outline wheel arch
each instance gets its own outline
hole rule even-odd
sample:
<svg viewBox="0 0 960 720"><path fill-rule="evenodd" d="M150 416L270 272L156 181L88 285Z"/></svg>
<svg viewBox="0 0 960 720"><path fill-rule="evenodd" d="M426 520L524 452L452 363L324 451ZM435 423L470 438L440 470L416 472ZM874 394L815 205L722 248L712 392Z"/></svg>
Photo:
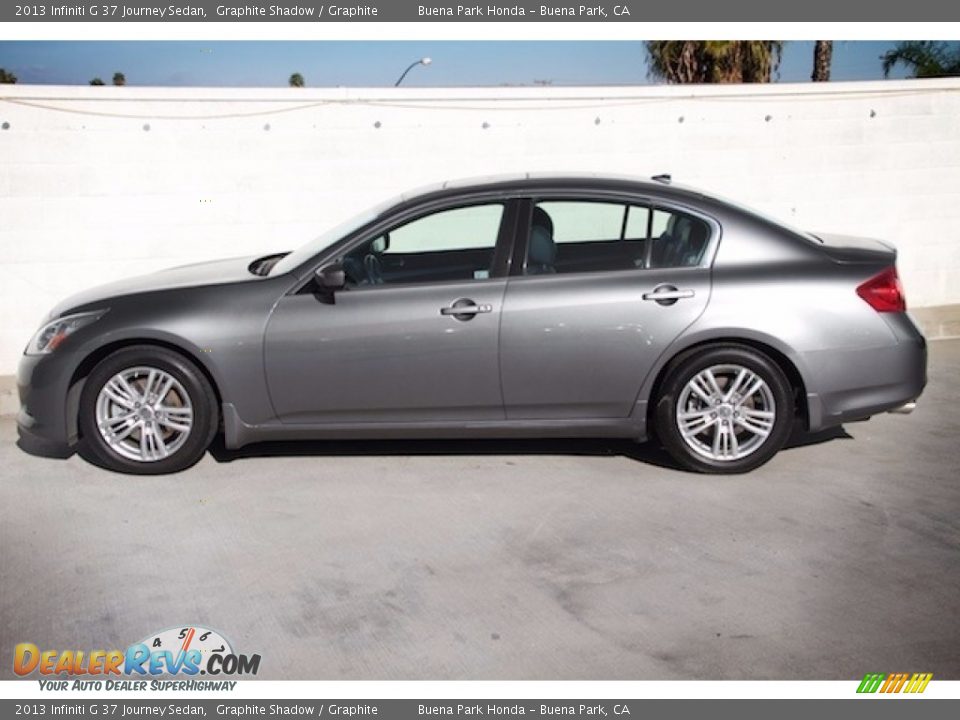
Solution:
<svg viewBox="0 0 960 720"><path fill-rule="evenodd" d="M134 346L153 346L177 353L194 364L210 384L216 397L218 408L222 406L223 400L219 384L213 371L208 364L201 359L201 352L188 348L186 342L178 342L174 339L143 336L134 336L115 340L100 346L87 353L78 365L71 376L66 397L65 417L67 424L67 436L71 446L80 438L79 421L80 399L85 381L94 368L104 359L118 350Z"/></svg>
<svg viewBox="0 0 960 720"><path fill-rule="evenodd" d="M653 376L653 381L644 397L648 398L646 405L646 428L655 428L656 400L665 379L674 366L692 352L717 345L740 345L764 354L779 367L787 378L794 396L796 420L802 423L804 428L809 428L810 412L807 393L808 385L794 357L774 339L769 337L746 335L733 332L691 339L680 347L675 347L661 364Z"/></svg>

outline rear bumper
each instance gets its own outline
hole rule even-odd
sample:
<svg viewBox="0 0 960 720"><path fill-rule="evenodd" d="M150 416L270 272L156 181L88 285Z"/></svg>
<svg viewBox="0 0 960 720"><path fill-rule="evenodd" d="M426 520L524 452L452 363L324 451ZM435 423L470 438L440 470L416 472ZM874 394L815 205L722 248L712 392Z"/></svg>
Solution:
<svg viewBox="0 0 960 720"><path fill-rule="evenodd" d="M916 408L916 401L910 401L888 411L889 413L898 414L911 414Z"/></svg>
<svg viewBox="0 0 960 720"><path fill-rule="evenodd" d="M900 410L920 397L927 382L927 346L924 336L906 314L891 314L885 318L897 341L889 346L850 350L832 350L805 354L804 358L816 383L815 390L807 395L809 430L815 431L848 422L866 419L876 414Z"/></svg>

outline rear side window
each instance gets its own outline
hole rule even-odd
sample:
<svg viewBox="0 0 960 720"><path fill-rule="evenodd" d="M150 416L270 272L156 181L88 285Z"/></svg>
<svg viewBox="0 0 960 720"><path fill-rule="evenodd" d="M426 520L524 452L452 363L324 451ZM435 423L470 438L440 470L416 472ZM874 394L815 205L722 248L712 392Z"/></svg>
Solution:
<svg viewBox="0 0 960 720"><path fill-rule="evenodd" d="M691 267L699 265L703 259L710 236L710 227L705 221L698 217L678 211L656 209L653 213L651 227L651 252L648 266L652 268Z"/></svg>
<svg viewBox="0 0 960 720"><path fill-rule="evenodd" d="M559 243L602 242L621 239L625 213L629 213L629 207L620 204L597 202L543 202L538 205L552 220L554 228L554 240Z"/></svg>
<svg viewBox="0 0 960 720"><path fill-rule="evenodd" d="M710 226L698 217L674 210L656 209L637 204L603 201L545 200L536 203L532 214L525 269L527 275L696 266L702 261L710 235Z"/></svg>

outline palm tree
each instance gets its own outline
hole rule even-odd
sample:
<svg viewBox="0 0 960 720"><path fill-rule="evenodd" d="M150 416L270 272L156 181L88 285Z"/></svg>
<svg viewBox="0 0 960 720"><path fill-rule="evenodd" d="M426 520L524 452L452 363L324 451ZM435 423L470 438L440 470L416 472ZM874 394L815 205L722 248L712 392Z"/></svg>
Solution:
<svg viewBox="0 0 960 720"><path fill-rule="evenodd" d="M814 65L811 80L815 82L825 82L830 80L830 76L833 45L833 41L816 41L814 51Z"/></svg>
<svg viewBox="0 0 960 720"><path fill-rule="evenodd" d="M125 75L121 72L115 72L112 79L112 84L115 86L122 86L126 85L126 80Z"/></svg>
<svg viewBox="0 0 960 720"><path fill-rule="evenodd" d="M646 45L651 76L675 84L702 83L769 83L781 60L783 41L648 41Z"/></svg>
<svg viewBox="0 0 960 720"><path fill-rule="evenodd" d="M953 49L946 42L924 41L903 41L887 52L881 58L884 75L888 76L893 67L900 63L912 71L912 77L917 78L960 76L960 47Z"/></svg>
<svg viewBox="0 0 960 720"><path fill-rule="evenodd" d="M288 82L290 87L301 88L305 86L305 81L303 76L299 73L295 71L289 78Z"/></svg>
<svg viewBox="0 0 960 720"><path fill-rule="evenodd" d="M8 71L4 68L0 68L0 84L16 84L17 78L14 74Z"/></svg>
<svg viewBox="0 0 960 720"><path fill-rule="evenodd" d="M96 77L89 81L89 85L94 86L101 86L105 85L104 81L99 77Z"/></svg>

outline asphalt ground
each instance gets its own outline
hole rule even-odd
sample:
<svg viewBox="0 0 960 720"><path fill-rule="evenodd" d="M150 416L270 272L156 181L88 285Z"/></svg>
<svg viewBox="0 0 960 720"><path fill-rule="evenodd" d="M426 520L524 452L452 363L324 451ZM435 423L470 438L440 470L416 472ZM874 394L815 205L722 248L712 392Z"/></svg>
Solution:
<svg viewBox="0 0 960 720"><path fill-rule="evenodd" d="M207 456L193 469L176 476L144 478L112 474L75 457L60 461L29 456L16 447L14 420L0 419L0 678L11 678L14 643L31 641L44 649L122 649L165 627L201 625L218 630L243 654L261 654L260 679L859 679L867 672L931 672L939 679L960 679L960 341L931 342L930 383L912 416L884 415L796 444L748 476L710 477L678 471L656 447L617 441L320 442L267 444Z"/></svg>

